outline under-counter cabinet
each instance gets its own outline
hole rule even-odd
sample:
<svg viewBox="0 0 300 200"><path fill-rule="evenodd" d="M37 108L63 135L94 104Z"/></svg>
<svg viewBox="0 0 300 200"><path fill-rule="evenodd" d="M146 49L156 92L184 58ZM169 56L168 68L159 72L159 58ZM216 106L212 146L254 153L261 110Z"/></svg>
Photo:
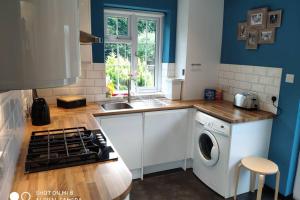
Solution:
<svg viewBox="0 0 300 200"><path fill-rule="evenodd" d="M142 113L137 113L139 114L117 115L111 116L98 118L100 125L118 152L129 169L133 170L142 168L142 153L143 131L143 120Z"/></svg>
<svg viewBox="0 0 300 200"><path fill-rule="evenodd" d="M188 115L188 109L183 109L181 110L177 110L161 111L145 113L144 136L144 160L143 162L144 166L149 166L183 160L186 158L187 145L188 133L187 129Z"/></svg>
<svg viewBox="0 0 300 200"><path fill-rule="evenodd" d="M191 115L190 109L179 109L173 110L151 112L132 114L117 115L101 117L97 118L103 130L109 138L127 166L131 171L134 178L142 178L144 173L145 174L180 167L186 168L186 159L191 158L191 154L190 149L192 148L191 137L191 128L189 123Z"/></svg>

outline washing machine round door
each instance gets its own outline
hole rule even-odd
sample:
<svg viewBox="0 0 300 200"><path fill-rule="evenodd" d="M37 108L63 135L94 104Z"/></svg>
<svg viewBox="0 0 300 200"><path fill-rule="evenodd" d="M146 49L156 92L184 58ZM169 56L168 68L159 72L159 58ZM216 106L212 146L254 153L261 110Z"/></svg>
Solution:
<svg viewBox="0 0 300 200"><path fill-rule="evenodd" d="M200 156L203 162L206 166L213 166L218 162L219 158L219 147L216 139L213 134L206 130L199 135L198 142L199 146L198 151L199 149Z"/></svg>

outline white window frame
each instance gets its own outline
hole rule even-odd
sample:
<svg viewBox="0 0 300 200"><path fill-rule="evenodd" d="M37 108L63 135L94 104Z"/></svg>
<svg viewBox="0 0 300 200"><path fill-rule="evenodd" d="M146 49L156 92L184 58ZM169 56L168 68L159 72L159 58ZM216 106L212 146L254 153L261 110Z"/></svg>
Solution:
<svg viewBox="0 0 300 200"><path fill-rule="evenodd" d="M154 81L155 87L151 88L143 87L134 88L138 94L143 93L152 93L161 92L162 74L162 50L163 28L163 20L164 14L160 13L132 11L111 9L104 9L104 20L105 18L104 24L105 42L110 43L122 43L131 44L131 72L137 71L137 59L136 55L137 49L137 30L135 25L138 19L153 19L157 21L157 25L156 38L157 42L156 49L155 74L155 83ZM107 31L107 16L120 17L124 17L128 18L128 36L120 37L114 37L108 36Z"/></svg>
<svg viewBox="0 0 300 200"><path fill-rule="evenodd" d="M131 17L130 15L115 13L117 14L112 14L107 13L107 15L105 12L105 18L104 29L105 39L112 43L119 43L121 41L127 43L125 42L130 42L131 38L131 30L132 32L131 23ZM108 17L123 17L128 18L128 28L127 33L128 31L128 36L114 36L108 35L107 30L107 21Z"/></svg>

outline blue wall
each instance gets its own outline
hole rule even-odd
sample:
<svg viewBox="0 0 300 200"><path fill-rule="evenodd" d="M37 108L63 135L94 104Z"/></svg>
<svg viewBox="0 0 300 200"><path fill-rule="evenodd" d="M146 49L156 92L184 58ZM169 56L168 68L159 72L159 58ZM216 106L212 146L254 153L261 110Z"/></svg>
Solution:
<svg viewBox="0 0 300 200"><path fill-rule="evenodd" d="M165 14L164 21L163 46L163 54L162 58L164 63L175 63L176 32L177 16L177 0L122 0L91 0L92 33L97 36L104 38L104 7L115 8L130 9L147 11L158 12L162 12ZM103 44L93 44L93 63L104 63L104 48Z"/></svg>
<svg viewBox="0 0 300 200"><path fill-rule="evenodd" d="M300 94L300 83L298 78L300 75L300 58L299 54L300 42L299 38L300 34L300 0L294 0L284 1L282 0L225 0L224 24L223 33L222 56L221 63L234 64L279 67L283 67L283 77L281 83L281 88L279 105L282 109L281 115L274 120L270 147L269 158L277 163L281 171L280 193L286 196L292 193L294 179L295 175L297 156L299 149L300 115L298 115ZM277 30L276 41L274 45L261 45L257 51L249 50L245 50L245 42L237 41L237 23L246 20L247 11L254 8L264 7L265 5L272 10L283 9L283 17L282 26ZM295 74L295 84L289 84L284 82L286 72ZM266 180L269 186L274 187L274 178L270 178Z"/></svg>

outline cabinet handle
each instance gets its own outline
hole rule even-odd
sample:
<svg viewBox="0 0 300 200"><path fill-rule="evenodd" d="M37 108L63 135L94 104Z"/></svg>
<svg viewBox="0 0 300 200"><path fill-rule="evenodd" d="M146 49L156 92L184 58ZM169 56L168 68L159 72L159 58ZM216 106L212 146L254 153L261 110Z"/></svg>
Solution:
<svg viewBox="0 0 300 200"><path fill-rule="evenodd" d="M191 66L202 66L202 64L198 63L193 63L195 64L191 64Z"/></svg>

